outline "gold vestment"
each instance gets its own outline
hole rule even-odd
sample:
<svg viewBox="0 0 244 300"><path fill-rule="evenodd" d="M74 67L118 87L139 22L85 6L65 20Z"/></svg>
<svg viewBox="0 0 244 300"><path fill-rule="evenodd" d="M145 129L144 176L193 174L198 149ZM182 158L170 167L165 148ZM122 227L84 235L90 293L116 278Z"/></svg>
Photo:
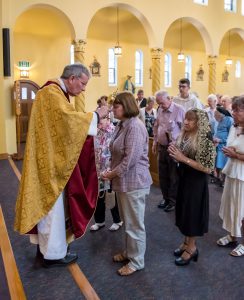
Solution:
<svg viewBox="0 0 244 300"><path fill-rule="evenodd" d="M22 175L16 205L15 229L22 234L29 232L51 209L60 194L64 189L66 184L69 179L76 164L87 136L88 130L93 117L93 113L89 113L77 112L72 104L68 102L66 97L60 86L56 84L50 84L45 86L37 92L32 108L31 116L29 124Z"/></svg>

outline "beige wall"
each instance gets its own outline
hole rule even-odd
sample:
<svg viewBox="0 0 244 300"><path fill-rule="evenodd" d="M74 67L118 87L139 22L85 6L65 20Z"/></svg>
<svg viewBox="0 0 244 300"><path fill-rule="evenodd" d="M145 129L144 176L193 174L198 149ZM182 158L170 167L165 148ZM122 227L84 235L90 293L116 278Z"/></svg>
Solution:
<svg viewBox="0 0 244 300"><path fill-rule="evenodd" d="M93 56L95 56L101 65L101 77L93 77L88 84L86 94L87 103L86 104L86 110L93 110L96 106L96 102L98 98L102 95L110 95L117 90L122 91L123 89L125 80L127 75L133 75L132 81L134 81L135 74L134 67L134 61L135 51L139 49L143 51L144 55L144 83L143 88L146 95L151 95L151 81L149 78L149 69L151 65L151 59L149 51L147 45L138 45L126 43L123 43L123 56L117 59L118 65L118 86L108 86L108 48L113 47L114 43L103 41L96 41L88 39L86 50L86 54L85 63L90 66L93 60ZM143 87L136 87L136 91L141 88ZM99 51L94 50L99 48Z"/></svg>
<svg viewBox="0 0 244 300"><path fill-rule="evenodd" d="M16 65L19 60L27 60L31 61L30 79L41 85L48 79L60 74L64 65L70 62L70 44L73 39L83 39L87 41L85 52L85 61L88 66L95 55L101 66L101 77L93 77L86 90L87 110L95 109L97 98L103 94L111 94L117 87L108 87L107 80L107 49L115 44L116 27L115 2L111 0L88 1L73 0L71 6L69 1L52 0L39 2L38 0L0 0L1 11L0 24L11 29L11 63L13 75L7 79L0 76L0 153L12 153L16 151L15 134L15 119L12 112L10 91L14 81L20 75ZM184 77L184 65L178 63L176 59L179 48L179 30L177 19L183 17L183 47L184 53L192 56L192 90L197 91L204 102L208 94L208 55L217 55L216 80L216 92L234 95L243 93L242 83L244 75L239 79L234 78L234 65L230 68L229 82L221 82L221 75L225 67L224 61L228 53L228 37L227 32L232 29L231 50L234 60L239 60L244 64L243 42L244 30L244 17L240 13L240 5L239 0L237 14L224 12L222 0L209 1L209 6L195 5L192 0L173 0L169 1L157 0L150 1L124 0L119 3L121 12L120 27L120 39L123 49L123 56L118 60L118 89L121 90L127 74L134 75L134 53L137 48L144 51L144 88L146 96L151 94L152 81L149 77L149 69L151 65L151 55L149 50L153 47L164 48L164 53L168 51L172 54L172 87L167 89L172 96L178 92L177 86L179 78ZM196 81L196 73L201 63L205 72L203 81ZM161 87L164 88L163 82L164 73L162 56L161 71ZM0 75L2 75L2 60L0 66Z"/></svg>
<svg viewBox="0 0 244 300"><path fill-rule="evenodd" d="M70 63L70 44L71 46L70 38L64 37L52 38L40 36L33 36L28 34L14 33L14 41L15 45L14 52L14 80L20 79L20 73L18 67L18 61L25 60L31 62L30 75L29 79L35 82L40 85L42 85L46 82L48 78L54 78L61 73L63 69L63 65Z"/></svg>

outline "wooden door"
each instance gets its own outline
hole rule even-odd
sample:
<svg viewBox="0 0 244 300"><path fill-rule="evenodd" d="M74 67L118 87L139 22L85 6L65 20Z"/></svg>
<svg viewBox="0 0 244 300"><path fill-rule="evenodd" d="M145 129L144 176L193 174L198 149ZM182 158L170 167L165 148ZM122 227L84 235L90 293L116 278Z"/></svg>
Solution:
<svg viewBox="0 0 244 300"><path fill-rule="evenodd" d="M19 84L20 90L19 88L20 106L20 114L19 118L20 132L20 142L25 142L27 137L28 128L28 124L31 112L32 105L35 98L36 92L38 91L39 87L37 84L29 80L19 80Z"/></svg>

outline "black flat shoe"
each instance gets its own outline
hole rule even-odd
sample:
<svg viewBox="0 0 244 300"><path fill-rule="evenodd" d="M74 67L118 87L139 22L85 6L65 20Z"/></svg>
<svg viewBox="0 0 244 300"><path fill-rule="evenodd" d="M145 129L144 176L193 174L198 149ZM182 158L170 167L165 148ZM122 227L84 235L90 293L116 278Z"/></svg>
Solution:
<svg viewBox="0 0 244 300"><path fill-rule="evenodd" d="M158 208L162 209L166 209L165 208L168 204L168 202L164 200L162 202L161 201L159 205L158 203Z"/></svg>
<svg viewBox="0 0 244 300"><path fill-rule="evenodd" d="M78 258L77 254L74 254L68 253L64 258L56 260L53 260L43 259L43 267L48 268L57 267L61 267L66 266L75 262Z"/></svg>
<svg viewBox="0 0 244 300"><path fill-rule="evenodd" d="M185 250L190 256L189 259L185 259L181 257L176 258L175 260L175 264L178 266L184 266L189 264L192 259L195 262L197 262L199 253L197 248L195 251L196 252L190 253L189 251Z"/></svg>
<svg viewBox="0 0 244 300"><path fill-rule="evenodd" d="M165 207L164 211L166 212L170 212L174 210L175 210L175 205L169 204Z"/></svg>

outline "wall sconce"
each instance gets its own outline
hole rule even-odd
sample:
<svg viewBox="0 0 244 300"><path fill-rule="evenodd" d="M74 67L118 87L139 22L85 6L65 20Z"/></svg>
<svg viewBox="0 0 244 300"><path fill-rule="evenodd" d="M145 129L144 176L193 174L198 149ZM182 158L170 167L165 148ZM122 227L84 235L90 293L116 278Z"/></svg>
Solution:
<svg viewBox="0 0 244 300"><path fill-rule="evenodd" d="M29 78L29 72L30 66L30 62L26 61L19 61L18 63L18 67L20 71L20 78Z"/></svg>
<svg viewBox="0 0 244 300"><path fill-rule="evenodd" d="M183 52L182 51L182 17L180 20L180 53L179 51L177 58L179 63L180 62L184 62L185 57Z"/></svg>
<svg viewBox="0 0 244 300"><path fill-rule="evenodd" d="M232 65L232 60L230 56L230 31L229 29L228 40L228 57L225 62L226 65L228 66Z"/></svg>
<svg viewBox="0 0 244 300"><path fill-rule="evenodd" d="M122 48L119 44L119 9L117 5L117 43L115 47L114 48L114 52L115 56L120 57L122 54Z"/></svg>

